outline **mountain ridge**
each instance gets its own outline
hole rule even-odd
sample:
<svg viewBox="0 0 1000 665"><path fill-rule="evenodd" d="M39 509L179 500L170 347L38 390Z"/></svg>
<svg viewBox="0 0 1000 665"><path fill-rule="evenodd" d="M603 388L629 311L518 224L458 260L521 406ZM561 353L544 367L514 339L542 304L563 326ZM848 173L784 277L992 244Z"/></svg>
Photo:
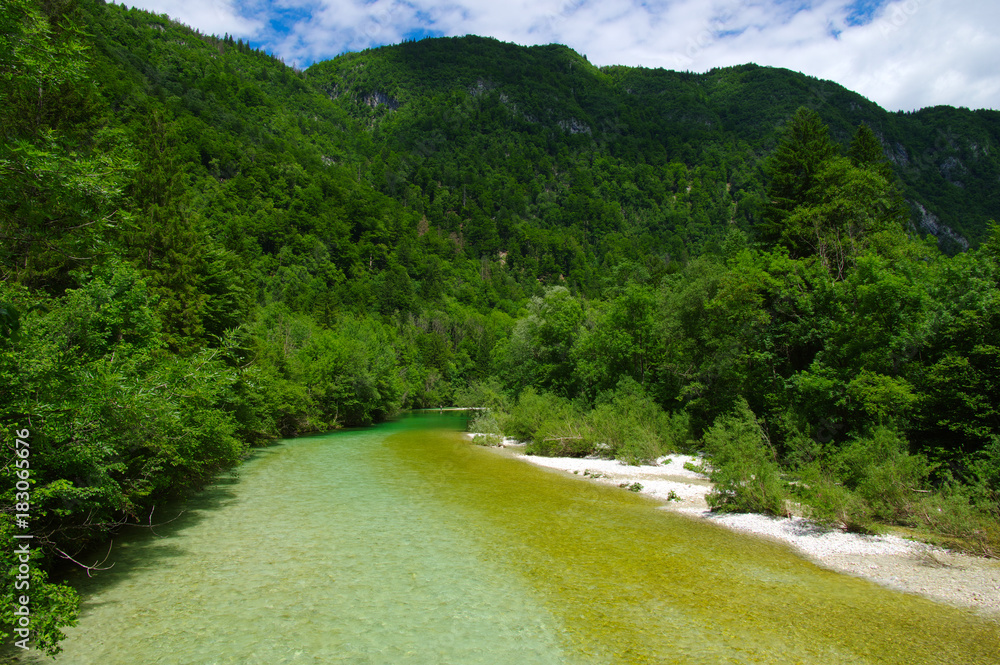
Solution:
<svg viewBox="0 0 1000 665"><path fill-rule="evenodd" d="M760 159L775 146L780 129L801 105L819 112L836 142L845 146L859 123L867 124L877 135L911 203L913 226L918 232L936 234L945 250L957 251L979 242L988 220L1000 217L1000 200L990 189L1000 175L1000 164L995 159L1000 142L1000 112L938 106L910 113L888 111L843 86L786 69L747 64L714 69L702 74L671 70L621 66L597 67L564 45L520 46L478 36L427 39L352 53L309 66L305 78L329 93L368 95L379 92L402 106L444 94L498 95L517 107L531 120L555 122L599 135L638 131L684 161L695 155L662 134L682 134L682 142L734 139L750 147ZM660 126L651 131L622 108L631 104ZM370 121L400 107L376 104L370 108ZM970 188L981 196L968 197Z"/></svg>

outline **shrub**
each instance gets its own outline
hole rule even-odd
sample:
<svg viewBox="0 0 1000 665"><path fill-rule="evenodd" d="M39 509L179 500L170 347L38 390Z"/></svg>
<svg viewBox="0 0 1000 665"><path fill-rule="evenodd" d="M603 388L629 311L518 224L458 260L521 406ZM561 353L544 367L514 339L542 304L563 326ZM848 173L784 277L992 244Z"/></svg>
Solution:
<svg viewBox="0 0 1000 665"><path fill-rule="evenodd" d="M619 383L614 391L603 394L587 419L595 447L599 444L607 445L606 454L630 464L637 464L653 460L664 453L686 444L689 437L689 422L686 415L672 416L662 410L633 379L627 377Z"/></svg>
<svg viewBox="0 0 1000 665"><path fill-rule="evenodd" d="M473 440L476 444L493 446L498 445L503 441L503 435L499 423L495 414L491 411L479 411L469 420L468 430L476 435Z"/></svg>
<svg viewBox="0 0 1000 665"><path fill-rule="evenodd" d="M531 440L537 430L550 414L552 406L560 407L563 400L552 395L536 393L533 388L528 387L522 393L510 411L504 415L500 423L502 430L508 435L522 441Z"/></svg>
<svg viewBox="0 0 1000 665"><path fill-rule="evenodd" d="M976 506L973 501L974 489L955 484L947 484L938 493L924 495L913 504L910 520L913 526L921 527L945 538L947 546L971 552L983 556L1000 557L1000 525L989 511Z"/></svg>
<svg viewBox="0 0 1000 665"><path fill-rule="evenodd" d="M818 465L813 465L811 474L807 469L803 474L804 480L798 493L807 502L806 515L815 522L825 525L838 527L856 533L874 534L881 531L873 520L872 510L865 501L841 484L836 483L820 474Z"/></svg>
<svg viewBox="0 0 1000 665"><path fill-rule="evenodd" d="M810 518L825 524L838 524L850 531L865 533L878 532L877 522L919 525L915 513L920 512L919 504L927 500L926 492L923 488L931 468L924 456L910 454L905 438L893 429L878 427L870 436L857 439L840 448L829 446L818 459L800 469L801 482L798 492L809 506L807 512Z"/></svg>
<svg viewBox="0 0 1000 665"><path fill-rule="evenodd" d="M591 438L583 436L582 417L569 400L549 393L538 394L530 387L525 390L509 413L503 415L498 419L501 430L508 435L522 441L526 440L530 442L527 451L532 454L551 455L570 454L581 456L585 455L584 448L589 452ZM577 443L569 444L570 439Z"/></svg>
<svg viewBox="0 0 1000 665"><path fill-rule="evenodd" d="M661 432L664 440L661 446L663 453L678 452L689 454L697 452L699 444L693 434L690 414L685 411L681 411L668 414Z"/></svg>
<svg viewBox="0 0 1000 665"><path fill-rule="evenodd" d="M456 407L481 407L503 411L507 411L510 406L510 399L503 391L500 381L494 377L483 381L475 381L466 386L455 391L453 401Z"/></svg>
<svg viewBox="0 0 1000 665"><path fill-rule="evenodd" d="M534 435L526 450L530 454L552 456L585 457L593 452L593 446L591 438L582 427L582 422L580 418L564 417L550 419L543 422Z"/></svg>
<svg viewBox="0 0 1000 665"><path fill-rule="evenodd" d="M635 465L651 462L661 455L661 441L651 432L642 428L637 428L627 434L623 443L614 456L626 464Z"/></svg>
<svg viewBox="0 0 1000 665"><path fill-rule="evenodd" d="M970 500L985 511L993 514L994 519L1000 519L1000 436L993 436L990 443L971 460L970 465L972 490Z"/></svg>
<svg viewBox="0 0 1000 665"><path fill-rule="evenodd" d="M870 507L874 518L884 521L904 522L910 514L916 497L914 490L922 489L931 468L922 455L913 455L908 452L906 440L897 431L880 427L869 437L854 440L834 454L831 464L834 476Z"/></svg>
<svg viewBox="0 0 1000 665"><path fill-rule="evenodd" d="M758 512L779 515L786 514L785 503L785 491L773 450L755 416L745 401L741 399L734 410L717 418L704 437L704 444L712 466L711 479L716 485L707 497L708 504L714 510L726 512Z"/></svg>

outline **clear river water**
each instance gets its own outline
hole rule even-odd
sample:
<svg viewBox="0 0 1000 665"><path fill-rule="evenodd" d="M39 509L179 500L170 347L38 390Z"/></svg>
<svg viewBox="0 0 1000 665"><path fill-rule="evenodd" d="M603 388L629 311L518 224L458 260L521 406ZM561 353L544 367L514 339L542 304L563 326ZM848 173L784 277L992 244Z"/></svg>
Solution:
<svg viewBox="0 0 1000 665"><path fill-rule="evenodd" d="M617 663L948 663L1000 664L1000 624L959 610L815 567L784 547L664 511L649 498L550 472L466 442L463 414L415 413L381 426L284 441L257 452L233 477L225 476L186 505L174 521L117 538L112 549L113 568L89 579L81 572L73 579L85 599L79 626L69 629L57 664L92 665L467 664L505 665ZM36 655L25 662L54 662Z"/></svg>

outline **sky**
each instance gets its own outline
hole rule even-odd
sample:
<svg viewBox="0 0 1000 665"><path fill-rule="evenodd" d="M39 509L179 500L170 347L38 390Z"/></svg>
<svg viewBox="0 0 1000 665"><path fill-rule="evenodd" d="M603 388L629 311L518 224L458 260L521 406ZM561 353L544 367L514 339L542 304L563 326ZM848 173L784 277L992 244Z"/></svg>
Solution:
<svg viewBox="0 0 1000 665"><path fill-rule="evenodd" d="M702 72L718 67L749 63L786 68L837 82L892 111L909 111L937 105L1000 109L1000 1L984 0L656 0L251 0L126 0L126 4L163 14L206 33L239 37L299 68L345 53L416 38L473 34L525 45L562 43L585 55L595 65L630 65Z"/></svg>

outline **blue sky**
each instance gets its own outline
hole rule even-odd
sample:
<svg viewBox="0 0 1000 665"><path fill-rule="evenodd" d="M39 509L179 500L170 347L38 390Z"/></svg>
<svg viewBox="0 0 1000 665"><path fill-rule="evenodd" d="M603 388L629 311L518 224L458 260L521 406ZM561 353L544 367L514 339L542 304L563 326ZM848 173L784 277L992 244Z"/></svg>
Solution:
<svg viewBox="0 0 1000 665"><path fill-rule="evenodd" d="M891 110L911 110L940 104L1000 110L1000 3L992 0L745 0L249 0L134 0L127 4L166 14L203 32L234 35L301 67L344 53L412 38L476 34L521 44L563 43L584 54L596 65L620 64L697 71L749 62L792 69L820 78L834 80Z"/></svg>

